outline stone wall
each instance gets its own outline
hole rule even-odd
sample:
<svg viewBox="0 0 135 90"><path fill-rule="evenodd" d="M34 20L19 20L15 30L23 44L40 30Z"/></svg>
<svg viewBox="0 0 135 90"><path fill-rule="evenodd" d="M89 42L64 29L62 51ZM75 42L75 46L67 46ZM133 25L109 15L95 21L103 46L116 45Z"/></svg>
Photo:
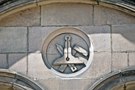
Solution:
<svg viewBox="0 0 135 90"><path fill-rule="evenodd" d="M135 17L114 9L104 7L97 5L83 4L75 3L77 4L65 3L60 4L52 4L44 5L37 7L31 8L18 12L0 20L0 69L9 69L26 75L42 85L45 89L52 90L87 90L95 82L102 77L116 71L134 66L135 64L134 57L135 59ZM94 47L94 57L92 63L87 70L83 73L74 77L67 78L56 75L51 70L47 68L43 61L42 56L42 46L45 40L49 34L56 30L62 28L66 27L70 27L78 29L83 31L89 36Z"/></svg>

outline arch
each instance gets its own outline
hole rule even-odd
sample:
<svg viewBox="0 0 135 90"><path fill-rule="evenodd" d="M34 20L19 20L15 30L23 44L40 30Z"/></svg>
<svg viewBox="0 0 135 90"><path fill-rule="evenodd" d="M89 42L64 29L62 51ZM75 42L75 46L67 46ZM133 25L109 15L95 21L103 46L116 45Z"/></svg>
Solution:
<svg viewBox="0 0 135 90"><path fill-rule="evenodd" d="M105 76L92 85L88 90L134 90L135 86L135 67L131 68L133 69L127 69L111 73L111 74Z"/></svg>
<svg viewBox="0 0 135 90"><path fill-rule="evenodd" d="M3 88L5 90L43 90L43 88L38 84L34 81L30 79L26 76L23 75L10 70L4 69L0 69L0 88Z"/></svg>
<svg viewBox="0 0 135 90"><path fill-rule="evenodd" d="M0 19L1 19L9 15L25 9L38 6L45 4L58 3L81 3L90 4L99 5L111 8L125 12L134 16L135 16L135 2L134 2L131 0L130 1L129 3L129 0L117 0L119 1L115 0L3 0L1 1L0 2Z"/></svg>

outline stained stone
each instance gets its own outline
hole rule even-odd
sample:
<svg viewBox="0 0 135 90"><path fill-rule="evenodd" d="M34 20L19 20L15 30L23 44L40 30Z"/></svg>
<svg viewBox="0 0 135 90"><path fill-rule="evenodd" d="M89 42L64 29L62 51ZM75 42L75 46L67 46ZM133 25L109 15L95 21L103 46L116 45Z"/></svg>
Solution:
<svg viewBox="0 0 135 90"><path fill-rule="evenodd" d="M41 24L42 26L47 25L90 25L94 24L92 22L92 5L76 4L51 4L49 5L45 5L41 7Z"/></svg>
<svg viewBox="0 0 135 90"><path fill-rule="evenodd" d="M114 9L103 7L104 6L95 5L94 8L94 24L97 25L109 25L107 24L111 25L124 24L134 24L135 22L135 17L120 11L118 11Z"/></svg>
<svg viewBox="0 0 135 90"><path fill-rule="evenodd" d="M8 16L7 17L2 19L1 21L0 19L0 26L36 26L40 25L40 7L36 7L28 9L27 9L16 13Z"/></svg>

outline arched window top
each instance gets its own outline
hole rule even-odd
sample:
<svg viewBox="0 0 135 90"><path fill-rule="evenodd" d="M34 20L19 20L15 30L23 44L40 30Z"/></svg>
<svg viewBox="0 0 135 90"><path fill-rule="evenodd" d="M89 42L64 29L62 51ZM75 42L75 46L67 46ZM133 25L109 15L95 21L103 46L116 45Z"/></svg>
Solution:
<svg viewBox="0 0 135 90"><path fill-rule="evenodd" d="M22 75L13 71L8 70L4 69L0 69L0 88L3 88L5 90L11 90L9 89L14 90L43 90L43 89L39 84L32 80L27 77L28 76Z"/></svg>
<svg viewBox="0 0 135 90"><path fill-rule="evenodd" d="M133 68L131 69L127 69L111 73L112 74L107 75L99 80L88 89L91 90L133 90L135 87L135 69Z"/></svg>
<svg viewBox="0 0 135 90"><path fill-rule="evenodd" d="M59 3L81 3L90 4L99 5L103 6L108 7L122 11L132 15L135 16L135 2L132 0L1 0L0 3L0 19L1 19L13 13L29 8L42 5L44 4Z"/></svg>

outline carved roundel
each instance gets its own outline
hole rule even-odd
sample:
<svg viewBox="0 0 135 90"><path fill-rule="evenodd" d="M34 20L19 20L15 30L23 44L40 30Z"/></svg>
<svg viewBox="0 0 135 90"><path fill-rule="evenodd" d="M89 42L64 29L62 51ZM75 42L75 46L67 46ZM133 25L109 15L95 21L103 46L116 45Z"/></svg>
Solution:
<svg viewBox="0 0 135 90"><path fill-rule="evenodd" d="M80 30L73 28L61 28L63 29L59 29L53 32L48 36L44 42L42 49L43 60L44 60L46 66L50 69L55 73L59 75L68 77L73 76L75 76L81 73L86 70L91 63L92 62L93 54L93 49L92 44L89 39L89 38L85 33Z"/></svg>

